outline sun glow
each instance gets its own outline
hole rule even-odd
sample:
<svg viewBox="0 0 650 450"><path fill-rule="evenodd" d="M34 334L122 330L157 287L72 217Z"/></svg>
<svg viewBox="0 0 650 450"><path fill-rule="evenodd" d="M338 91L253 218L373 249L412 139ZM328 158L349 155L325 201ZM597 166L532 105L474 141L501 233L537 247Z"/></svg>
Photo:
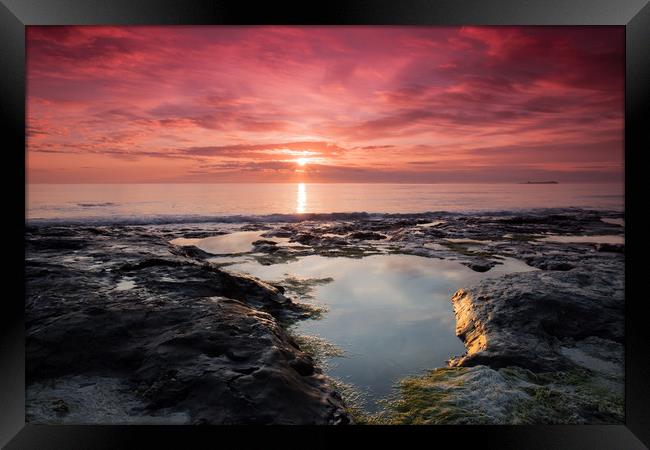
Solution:
<svg viewBox="0 0 650 450"><path fill-rule="evenodd" d="M296 162L299 166L303 167L308 163L308 159L306 158L298 158L297 160L296 158Z"/></svg>

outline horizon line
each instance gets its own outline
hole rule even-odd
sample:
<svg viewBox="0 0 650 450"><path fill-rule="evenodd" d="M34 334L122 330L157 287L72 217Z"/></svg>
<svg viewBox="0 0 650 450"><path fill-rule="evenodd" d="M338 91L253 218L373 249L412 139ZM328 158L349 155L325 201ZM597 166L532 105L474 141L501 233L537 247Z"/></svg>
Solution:
<svg viewBox="0 0 650 450"><path fill-rule="evenodd" d="M138 185L173 184L202 185L225 184L288 184L292 185L297 184L357 184L408 185L433 185L456 184L492 184L525 185L532 184L534 185L551 183L560 185L565 184L625 184L625 180L617 181L592 181L576 180L568 181L546 180L521 180L519 181L492 181L470 182L457 181L437 182L366 182L358 181L330 182L318 181L320 182L298 181L285 182L265 181L261 182L247 181L196 182L190 181L166 181L119 182L26 182L25 185L113 185Z"/></svg>

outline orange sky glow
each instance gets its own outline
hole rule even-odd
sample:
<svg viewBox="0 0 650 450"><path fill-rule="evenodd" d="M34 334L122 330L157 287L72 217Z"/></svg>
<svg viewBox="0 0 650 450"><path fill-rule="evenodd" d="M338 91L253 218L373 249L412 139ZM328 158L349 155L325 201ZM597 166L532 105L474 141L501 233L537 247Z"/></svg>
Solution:
<svg viewBox="0 0 650 450"><path fill-rule="evenodd" d="M228 26L118 27L28 26L27 33L27 174L29 183L338 182L511 182L531 180L585 181L623 181L624 31L623 27L232 27Z"/></svg>

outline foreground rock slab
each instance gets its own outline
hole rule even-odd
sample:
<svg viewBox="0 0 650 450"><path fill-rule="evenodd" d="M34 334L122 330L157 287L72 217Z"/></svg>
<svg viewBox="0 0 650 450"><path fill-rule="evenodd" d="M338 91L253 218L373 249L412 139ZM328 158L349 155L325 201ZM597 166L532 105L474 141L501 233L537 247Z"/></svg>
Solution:
<svg viewBox="0 0 650 450"><path fill-rule="evenodd" d="M233 275L207 264L172 255L164 242L142 236L149 246L146 250L114 235L100 239L79 231L61 243L42 229L28 245L27 278L27 418L30 423L158 423L221 424L343 424L351 422L341 398L312 360L286 332L283 323L300 318L309 313L283 295L282 289L251 277ZM76 253L60 252L62 245L69 248L74 241ZM108 253L111 260L97 263L97 258Z"/></svg>
<svg viewBox="0 0 650 450"><path fill-rule="evenodd" d="M615 272L592 268L592 270L550 271L540 271L506 275L499 278L488 279L469 289L459 289L451 299L456 317L456 334L465 343L467 354L451 362L451 366L473 366L483 364L495 368L515 365L535 371L568 369L576 364L561 352L564 345L574 345L587 337L595 337L622 344L624 323L623 278Z"/></svg>

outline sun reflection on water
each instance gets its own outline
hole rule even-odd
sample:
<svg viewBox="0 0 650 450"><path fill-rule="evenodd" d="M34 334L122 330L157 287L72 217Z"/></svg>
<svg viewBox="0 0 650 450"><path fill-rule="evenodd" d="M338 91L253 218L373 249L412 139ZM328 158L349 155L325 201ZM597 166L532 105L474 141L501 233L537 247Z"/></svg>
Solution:
<svg viewBox="0 0 650 450"><path fill-rule="evenodd" d="M299 183L297 186L297 190L296 211L298 213L304 213L306 209L307 195L306 190L305 183Z"/></svg>

